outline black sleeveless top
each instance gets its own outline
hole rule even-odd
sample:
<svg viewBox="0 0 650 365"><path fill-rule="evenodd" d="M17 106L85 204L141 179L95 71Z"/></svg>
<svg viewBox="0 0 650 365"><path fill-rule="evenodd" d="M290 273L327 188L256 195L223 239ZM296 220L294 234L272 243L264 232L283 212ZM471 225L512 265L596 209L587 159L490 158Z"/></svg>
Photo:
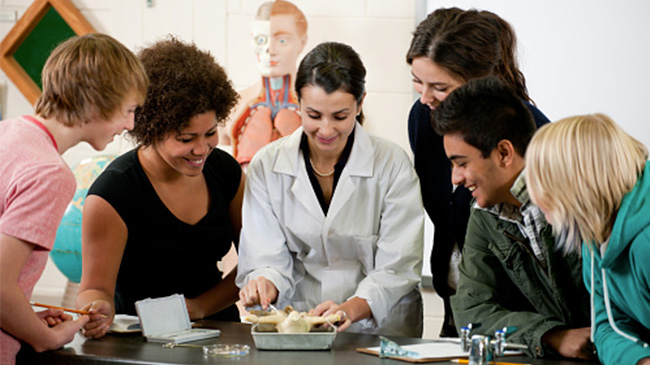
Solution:
<svg viewBox="0 0 650 365"><path fill-rule="evenodd" d="M207 215L194 225L184 223L171 213L158 196L143 169L134 148L111 163L92 185L88 193L102 197L115 209L127 226L128 237L116 283L115 300L116 313L136 315L134 303L139 300L183 293L186 298L194 298L222 281L222 273L215 265L229 250L233 241L238 242L232 231L229 219L229 205L238 190L242 172L239 164L228 154L218 149L214 150L207 159L203 171L210 194L210 205ZM234 305L208 318L208 319L239 321L238 309Z"/></svg>

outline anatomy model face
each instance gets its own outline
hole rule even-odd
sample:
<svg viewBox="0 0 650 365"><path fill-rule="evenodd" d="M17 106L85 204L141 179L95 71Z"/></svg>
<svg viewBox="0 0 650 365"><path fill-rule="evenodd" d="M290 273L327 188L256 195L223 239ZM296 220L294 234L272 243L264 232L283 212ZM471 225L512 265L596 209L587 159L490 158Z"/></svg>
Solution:
<svg viewBox="0 0 650 365"><path fill-rule="evenodd" d="M256 56L256 62L258 69L263 76L267 76L270 74L271 66L269 48L271 40L271 32L270 21L266 20L254 20L251 25L251 37L253 50Z"/></svg>
<svg viewBox="0 0 650 365"><path fill-rule="evenodd" d="M256 56L258 70L264 76L273 78L295 73L296 61L306 42L306 36L300 36L293 16L289 14L272 15L269 20L256 20L252 22L251 30L253 49Z"/></svg>

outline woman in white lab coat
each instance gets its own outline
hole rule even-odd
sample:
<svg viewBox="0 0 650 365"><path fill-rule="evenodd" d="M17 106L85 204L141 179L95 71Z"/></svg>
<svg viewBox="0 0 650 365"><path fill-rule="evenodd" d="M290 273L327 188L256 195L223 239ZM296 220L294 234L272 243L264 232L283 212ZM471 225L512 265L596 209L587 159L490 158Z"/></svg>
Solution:
<svg viewBox="0 0 650 365"><path fill-rule="evenodd" d="M237 283L243 304L247 306L260 304L265 310L270 302L282 307L289 304L301 311L311 310L314 315L340 314L339 330L417 337L422 334L422 302L418 287L421 274L423 242L423 211L418 178L406 153L396 144L369 134L361 127L361 108L365 93L365 69L357 53L349 46L338 43L322 43L306 55L299 67L295 84L300 104L302 127L291 135L266 146L257 153L249 165L243 208L243 225L240 243Z"/></svg>

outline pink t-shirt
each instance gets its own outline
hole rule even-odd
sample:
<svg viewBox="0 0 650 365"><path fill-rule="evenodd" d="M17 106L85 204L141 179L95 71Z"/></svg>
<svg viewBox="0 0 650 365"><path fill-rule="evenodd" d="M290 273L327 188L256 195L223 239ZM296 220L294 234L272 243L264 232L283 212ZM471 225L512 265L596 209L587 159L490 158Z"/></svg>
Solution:
<svg viewBox="0 0 650 365"><path fill-rule="evenodd" d="M34 244L34 250L19 274L18 284L29 300L31 296L33 288L43 272L49 252L53 246L56 232L66 208L73 196L76 188L75 178L71 170L60 156L49 135L38 126L24 117L0 121L0 233ZM0 334L0 364L14 364L16 355L20 348L20 342L3 330Z"/></svg>

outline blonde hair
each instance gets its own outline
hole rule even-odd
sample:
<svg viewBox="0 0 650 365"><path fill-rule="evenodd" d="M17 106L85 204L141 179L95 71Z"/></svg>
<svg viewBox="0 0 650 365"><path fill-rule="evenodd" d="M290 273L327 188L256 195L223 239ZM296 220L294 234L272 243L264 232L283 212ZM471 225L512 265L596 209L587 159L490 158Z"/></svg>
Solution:
<svg viewBox="0 0 650 365"><path fill-rule="evenodd" d="M544 126L533 136L526 153L526 170L527 188L533 201L542 206L550 217L554 233L559 236L558 247L566 252L575 251L580 252L580 246L583 241L591 248L604 242L609 238L617 212L625 195L632 190L644 168L648 155L648 148L628 134L609 117L601 113L571 117Z"/></svg>
<svg viewBox="0 0 650 365"><path fill-rule="evenodd" d="M42 71L43 92L35 104L35 112L45 118L53 118L67 126L81 125L97 117L108 120L115 114L129 96L133 95L138 103L143 103L147 91L148 80L145 70L138 58L120 42L105 34L94 33L72 38L61 44L51 53Z"/></svg>

